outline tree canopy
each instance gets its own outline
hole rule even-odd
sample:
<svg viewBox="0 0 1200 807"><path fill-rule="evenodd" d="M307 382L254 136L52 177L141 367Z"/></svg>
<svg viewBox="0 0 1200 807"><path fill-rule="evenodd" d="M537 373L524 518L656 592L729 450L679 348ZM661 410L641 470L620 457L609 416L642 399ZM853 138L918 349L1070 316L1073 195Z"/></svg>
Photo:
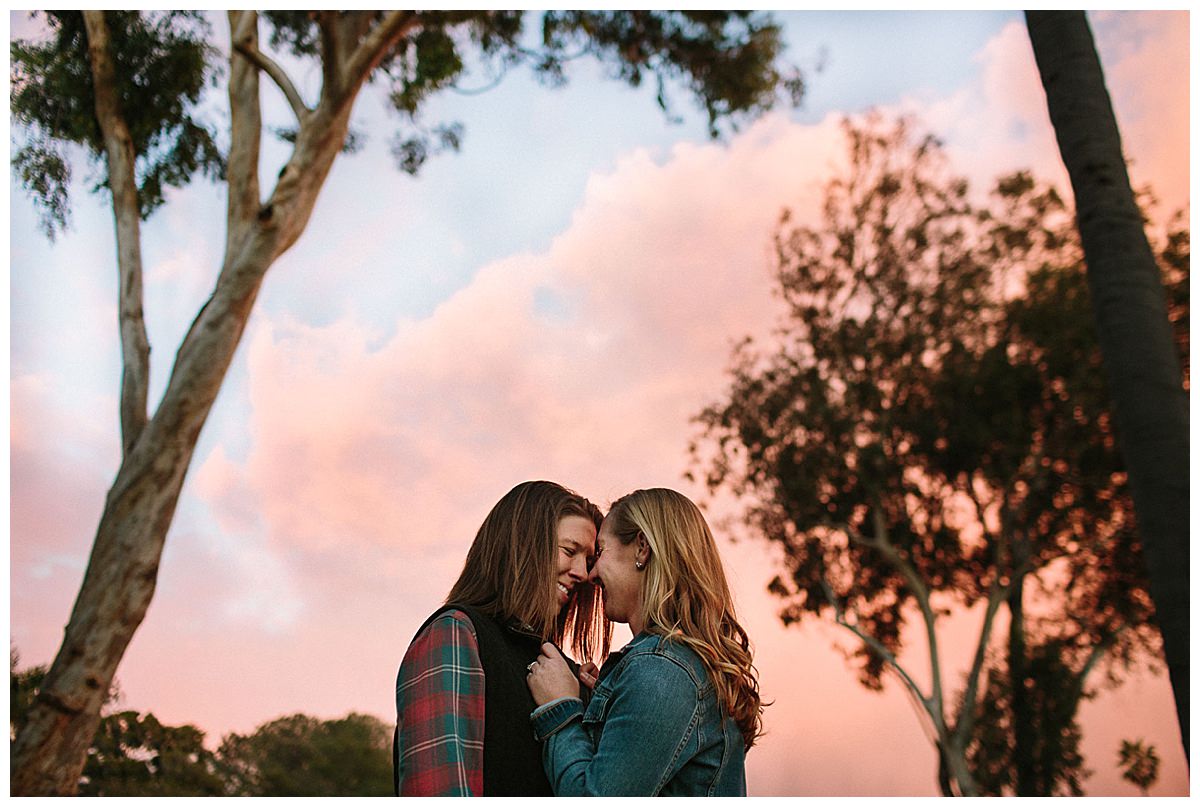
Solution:
<svg viewBox="0 0 1200 807"><path fill-rule="evenodd" d="M785 624L828 613L861 639L857 664L863 685L879 689L885 670L896 672L915 697L940 749L944 789L979 792L966 752L980 772L1006 748L1030 749L1036 737L1071 730L1083 680L1101 659L1127 663L1141 650L1157 647L1132 511L1089 313L1081 250L1061 198L1026 172L999 178L986 202L972 196L965 180L954 176L936 138L914 135L911 122L871 118L845 127L850 169L827 184L821 225L794 226L785 212L776 240L777 290L783 309L775 341L762 346L747 340L736 350L726 392L697 417L701 433L693 448L694 466L711 490L726 489L740 497L750 532L783 547L787 571L768 586L782 601ZM979 643L959 693L952 698L944 682L936 626L950 608L984 604ZM1002 706L996 688L1015 663L1023 685L1035 669L1070 670L1073 700L1031 723L1027 685L1009 686ZM898 661L905 623L915 614L923 625L933 675L924 687ZM1014 719L989 729L1010 732L981 756L975 732L980 708L1014 712ZM1006 606L1012 625L1005 658L989 655L993 619ZM1187 241L1186 232L1169 238L1164 263ZM1069 772L1069 765L1041 780L1049 793ZM1070 758L1074 748L1067 734L1060 758Z"/></svg>
<svg viewBox="0 0 1200 807"><path fill-rule="evenodd" d="M165 189L186 185L198 170L216 180L224 174L224 158L217 145L218 136L213 124L202 119L198 107L208 78L215 76L215 49L207 42L211 27L199 12L173 11L154 16L128 11L107 14L114 51L115 83L119 104L127 120L132 148L139 157L137 191L143 219L163 204ZM94 110L94 85L87 57L87 37L80 12L42 12L50 35L42 42L13 41L9 46L13 70L10 106L14 122L29 134L26 143L16 150L12 159L18 176L40 207L44 229L51 237L67 225L70 207L71 161L65 147L70 143L85 148L102 173L91 189L97 191L110 187L104 160L104 139Z"/></svg>
<svg viewBox="0 0 1200 807"><path fill-rule="evenodd" d="M323 721L301 714L290 715L259 726L254 733L246 736L232 734L225 737L218 752L231 789L238 794L259 796L388 796L393 794L391 751L392 729L373 716L351 713L342 719Z"/></svg>
<svg viewBox="0 0 1200 807"><path fill-rule="evenodd" d="M161 723L153 714L117 709L103 716L89 747L79 786L80 796L357 796L392 795L391 728L375 717L354 713L329 721L297 713L262 724L248 735L227 734L215 752L204 746L205 733L193 725L172 726ZM10 734L14 736L25 722L45 674L45 666L19 669L19 654L10 649ZM111 707L121 698L121 694L114 688L105 703Z"/></svg>
<svg viewBox="0 0 1200 807"><path fill-rule="evenodd" d="M609 66L613 78L635 87L652 80L661 109L672 114L671 85L682 85L706 114L711 135L773 107L782 97L799 104L805 85L798 70L780 65L781 31L768 15L747 11L549 11L542 14L540 44L530 47L526 33L527 11L409 11L409 34L387 50L367 80L386 85L388 105L401 117L390 147L400 169L413 174L436 152L459 149L465 132L459 122L422 123L421 110L427 99L458 84L473 68L498 80L510 69L525 63L550 87L566 84L568 63L587 55ZM108 12L118 104L128 123L133 151L138 157L138 198L142 219L163 205L166 188L185 186L198 172L216 181L225 178L227 138L201 104L206 87L226 77L208 19L200 12ZM72 172L67 143L83 147L100 171L92 191L109 188L102 135L94 110L95 87L87 56L87 36L80 12L38 12L50 34L42 41L12 41L13 89L10 102L13 119L27 136L13 156L14 170L41 210L43 227L51 238L69 224ZM264 12L271 48L299 59L322 62L338 44L323 13L304 11ZM311 106L273 62L268 71L297 110ZM364 30L382 18L382 12L359 12L357 27ZM351 131L342 149L352 152L361 146L365 134ZM272 130L277 137L294 143L298 128L286 125Z"/></svg>

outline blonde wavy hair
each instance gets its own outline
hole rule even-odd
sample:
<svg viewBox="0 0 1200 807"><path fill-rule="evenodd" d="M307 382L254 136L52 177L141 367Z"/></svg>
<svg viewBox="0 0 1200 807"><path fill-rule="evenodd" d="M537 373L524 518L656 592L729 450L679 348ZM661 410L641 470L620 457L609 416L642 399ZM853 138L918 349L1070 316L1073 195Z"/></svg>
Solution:
<svg viewBox="0 0 1200 807"><path fill-rule="evenodd" d="M732 599L712 532L697 506L685 496L667 488L637 490L615 501L606 517L611 533L626 546L642 534L652 550L642 578L643 630L685 644L698 654L714 683L720 704L738 725L748 750L762 733L762 704L748 636L736 619Z"/></svg>

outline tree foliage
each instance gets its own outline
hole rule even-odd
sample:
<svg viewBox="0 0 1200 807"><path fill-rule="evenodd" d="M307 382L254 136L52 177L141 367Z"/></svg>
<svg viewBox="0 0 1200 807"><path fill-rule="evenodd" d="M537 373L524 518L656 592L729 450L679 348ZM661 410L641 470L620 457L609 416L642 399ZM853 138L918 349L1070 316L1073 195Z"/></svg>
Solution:
<svg viewBox="0 0 1200 807"><path fill-rule="evenodd" d="M47 670L45 664L19 671L17 668L21 658L15 647L10 647L10 742L24 726L35 696Z"/></svg>
<svg viewBox="0 0 1200 807"><path fill-rule="evenodd" d="M150 713L143 715L133 711L122 711L103 717L89 753L79 790L80 795L111 796L222 796L225 791L214 754L203 746L204 733L193 725L165 726Z"/></svg>
<svg viewBox="0 0 1200 807"><path fill-rule="evenodd" d="M861 639L857 664L863 685L878 689L886 670L896 671L917 700L961 793L978 789L966 762L981 708L994 713L1021 702L1021 721L1008 721L1008 742L975 747L974 759L981 772L1013 745L1027 754L1049 733L1063 732L1059 768L1044 760L1046 793L1075 776L1072 715L1085 677L1102 658L1127 664L1140 650L1157 648L1123 464L1115 449L1112 418L1090 314L1080 246L1058 193L1023 172L1000 178L986 201L974 200L965 181L953 175L936 138L914 136L910 122L872 118L846 127L848 170L828 183L820 227L794 226L785 212L776 240L776 289L784 311L773 343L761 347L747 338L735 352L726 393L697 417L702 433L691 452L710 490L727 489L741 499L750 532L783 547L786 570L768 588L785 602L780 616L786 624L828 613ZM957 698L949 699L943 683L936 624L951 608L986 603L979 644ZM1047 687L1070 670L1076 678L1072 707L1042 712L1027 726L1033 686L1002 692L1004 671L1014 663L1043 670ZM915 613L923 625L933 673L924 688L898 663L905 623ZM1015 621L1008 656L983 685L993 617L1004 604ZM1186 254L1186 232L1168 241Z"/></svg>
<svg viewBox="0 0 1200 807"><path fill-rule="evenodd" d="M385 796L393 793L390 747L392 731L378 719L367 715L352 713L341 719L324 721L301 714L284 717L262 725L251 735L232 734L225 737L218 751L232 791L243 795L264 796Z"/></svg>
<svg viewBox="0 0 1200 807"><path fill-rule="evenodd" d="M498 79L511 68L527 62L548 85L565 84L567 63L586 54L609 65L615 78L637 88L647 77L656 83L658 104L670 113L669 85L683 84L707 115L710 132L717 137L723 120L733 124L771 108L782 96L798 104L805 88L799 71L777 64L782 48L779 26L766 15L747 11L545 12L540 47L530 48L522 42L527 14L521 11L415 11L415 32L387 51L370 79L385 84L389 106L403 119L391 142L399 169L414 175L431 155L459 148L465 133L460 122L423 125L419 112L426 101L441 91L456 88L473 67ZM222 78L218 51L208 42L212 27L200 12L175 11L151 14L128 11L106 14L113 41L120 105L128 121L138 164L140 213L144 219L163 203L166 188L186 185L197 172L222 180L225 160L215 122L201 114L200 103L205 86ZM92 190L108 188L102 136L94 115L94 91L82 16L77 12L41 12L50 34L43 42L15 41L9 46L13 69L12 115L28 136L12 157L17 175L38 205L44 230L53 237L67 226L70 210L71 160L65 144L83 146L102 173ZM271 47L301 59L320 61L329 45L315 11L265 11ZM273 132L282 139L294 143L296 128L283 126ZM356 151L363 143L362 133L350 135L345 150ZM363 16L363 27L379 21L382 11Z"/></svg>
<svg viewBox="0 0 1200 807"><path fill-rule="evenodd" d="M219 179L225 167L214 127L200 116L198 106L208 77L215 76L214 49L207 41L211 28L199 12L174 11L151 15L127 11L107 14L113 44L118 99L127 121L133 149L138 156L138 198L143 219L163 204L166 188L185 186L197 171ZM41 209L43 229L52 237L67 225L70 206L71 161L66 145L82 146L102 173L92 190L109 188L102 135L95 114L94 84L87 58L87 38L80 12L41 12L48 28L48 39L40 42L14 40L9 46L13 69L10 107L14 121L28 133L28 141L14 152L14 169Z"/></svg>
<svg viewBox="0 0 1200 807"><path fill-rule="evenodd" d="M153 714L123 710L104 715L91 742L79 786L79 795L102 796L354 796L392 795L391 728L373 716L351 713L341 719L323 720L299 713L262 724L249 735L227 734L215 753L204 746L205 733L192 725L172 726L162 724ZM14 736L23 725L46 671L45 665L19 670L19 656L15 648L10 650L10 736ZM121 697L114 687L105 703L113 704Z"/></svg>
<svg viewBox="0 0 1200 807"><path fill-rule="evenodd" d="M1058 641L1052 639L1031 648L1025 665L1026 685L1027 708L1031 716L1033 745L1026 753L1030 760L1027 786L1032 792L1042 795L1083 795L1082 782L1091 772L1085 768L1079 745L1082 736L1077 717L1079 702L1089 696L1080 690L1078 672L1065 661L1069 656ZM968 761L982 795L1012 795L1018 791L1017 772L1014 760L1013 694L1017 686L1006 664L998 663L988 670L987 685L980 704L975 741L968 753Z"/></svg>

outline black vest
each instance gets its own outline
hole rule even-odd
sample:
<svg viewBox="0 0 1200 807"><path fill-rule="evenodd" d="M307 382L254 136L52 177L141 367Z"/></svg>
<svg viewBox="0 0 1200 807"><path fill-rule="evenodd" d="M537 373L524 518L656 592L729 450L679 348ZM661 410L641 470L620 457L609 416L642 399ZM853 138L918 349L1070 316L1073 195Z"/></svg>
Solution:
<svg viewBox="0 0 1200 807"><path fill-rule="evenodd" d="M542 743L535 739L529 717L536 705L526 683L527 665L539 656L542 640L539 636L500 623L497 619L470 606L447 604L429 617L417 631L417 636L436 617L449 610L458 610L467 614L475 628L485 679L485 721L483 767L483 796L549 796L553 795L542 765ZM394 736L393 763L395 793L399 795L398 725ZM577 665L568 660L573 671L578 672Z"/></svg>

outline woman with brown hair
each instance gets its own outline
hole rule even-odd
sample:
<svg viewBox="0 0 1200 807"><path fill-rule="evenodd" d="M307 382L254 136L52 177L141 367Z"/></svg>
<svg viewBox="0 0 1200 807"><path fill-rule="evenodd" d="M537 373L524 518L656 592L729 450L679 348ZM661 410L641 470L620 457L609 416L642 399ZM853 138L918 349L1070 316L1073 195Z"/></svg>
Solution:
<svg viewBox="0 0 1200 807"><path fill-rule="evenodd" d="M637 490L614 503L599 532L598 555L589 578L603 590L605 612L610 620L628 623L635 638L622 650L607 657L585 708L578 681L554 646L548 643L527 676L537 708L531 715L536 735L546 742L542 760L555 795L746 795L744 755L761 733L762 706L748 638L737 619L713 535L698 508L683 495L668 489Z"/></svg>
<svg viewBox="0 0 1200 807"><path fill-rule="evenodd" d="M528 664L537 657L544 642L560 644L570 638L573 652L585 660L608 649L611 626L602 616L594 588L587 580L602 514L590 501L553 482L537 481L518 484L495 505L479 529L459 577L443 605L419 629L400 666L396 684L397 720L393 759L397 795L551 795L540 759L541 747L529 731L528 714L535 707L524 680Z"/></svg>

